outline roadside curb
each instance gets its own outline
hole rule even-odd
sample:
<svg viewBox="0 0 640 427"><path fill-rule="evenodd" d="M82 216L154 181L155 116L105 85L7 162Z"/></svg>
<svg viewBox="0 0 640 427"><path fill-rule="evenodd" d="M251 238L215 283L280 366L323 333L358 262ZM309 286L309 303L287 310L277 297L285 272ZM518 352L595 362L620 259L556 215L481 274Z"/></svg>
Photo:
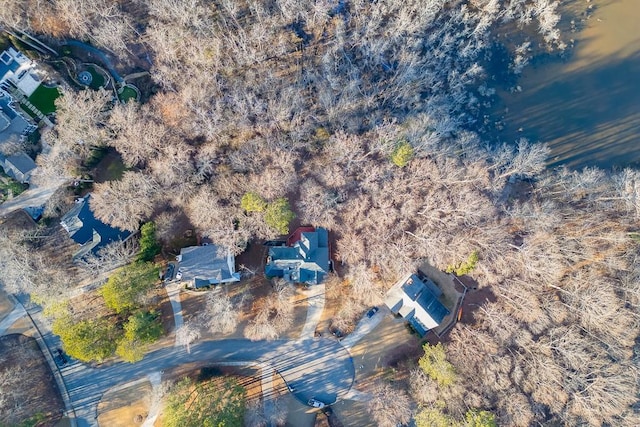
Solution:
<svg viewBox="0 0 640 427"><path fill-rule="evenodd" d="M12 295L8 296L16 306L22 307L33 326L36 331L36 333L34 337L53 374L65 406L64 414L69 420L71 427L77 427L75 412L70 399L63 376L53 358L51 351L47 345L37 324L29 312L23 304Z"/></svg>

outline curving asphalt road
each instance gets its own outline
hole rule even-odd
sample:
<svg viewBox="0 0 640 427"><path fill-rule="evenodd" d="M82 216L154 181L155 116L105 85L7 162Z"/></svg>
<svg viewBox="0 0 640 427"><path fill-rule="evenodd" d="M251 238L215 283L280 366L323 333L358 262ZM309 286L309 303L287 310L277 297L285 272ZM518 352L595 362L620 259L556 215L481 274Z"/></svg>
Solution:
<svg viewBox="0 0 640 427"><path fill-rule="evenodd" d="M319 338L296 341L265 341L235 340L210 341L202 342L192 346L190 355L184 348L163 348L150 353L141 361L134 364L119 362L104 367L92 368L77 362L71 364L61 370L76 416L77 425L81 427L97 425L96 416L97 405L103 393L116 385L136 380L159 370L165 370L184 364L194 362L202 362L257 361L269 365L281 375L289 386L293 387L295 397L306 403L310 398L314 397L326 403L333 403L349 393L355 376L354 364L349 352L339 343L333 340Z"/></svg>

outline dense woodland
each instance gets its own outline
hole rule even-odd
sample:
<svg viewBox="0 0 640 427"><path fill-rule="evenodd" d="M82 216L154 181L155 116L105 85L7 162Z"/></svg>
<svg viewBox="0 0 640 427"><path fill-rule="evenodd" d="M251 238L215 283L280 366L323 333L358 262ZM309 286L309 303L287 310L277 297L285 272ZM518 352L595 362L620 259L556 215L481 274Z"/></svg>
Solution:
<svg viewBox="0 0 640 427"><path fill-rule="evenodd" d="M184 213L200 233L240 254L249 240L275 237L282 232L268 222L269 207L285 200L300 222L328 227L335 239L335 256L349 288L340 314L346 322L361 314L365 306L378 303L393 281L426 259L442 271L477 254L477 267L469 274L498 298L479 307L474 325L458 324L444 348L454 373L452 381L441 381L418 369L412 377L410 393L419 425L448 425L468 419L470 409L493 412L499 425L638 425L638 322L640 314L640 269L639 265L640 173L634 170L620 171L545 169L546 146L524 140L488 145L475 131L481 105L491 102L493 79L488 70L495 40L501 39L510 56L502 72L517 74L533 54L566 49L559 31L558 1L546 0L283 1L131 0L2 0L0 23L54 39L76 38L88 41L128 62L147 57L156 89L144 103L113 104L108 92L67 90L59 101L55 129L43 137L53 148L37 157L44 176L78 176L95 148L114 147L129 168L121 179L95 185L91 203L101 220L135 231L143 221L156 220L159 236L170 219ZM71 285L74 278L53 274L43 287L42 272L57 270L47 258L26 254L30 247L6 240L5 231L0 262L15 275L2 278L7 289L50 294ZM247 209L241 201L249 192L256 196L258 209Z"/></svg>

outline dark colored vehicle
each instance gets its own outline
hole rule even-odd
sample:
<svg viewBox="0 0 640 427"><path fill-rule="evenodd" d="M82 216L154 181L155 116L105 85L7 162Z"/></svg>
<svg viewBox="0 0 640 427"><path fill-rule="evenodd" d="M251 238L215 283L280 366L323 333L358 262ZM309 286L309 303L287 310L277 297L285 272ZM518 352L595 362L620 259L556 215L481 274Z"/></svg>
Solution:
<svg viewBox="0 0 640 427"><path fill-rule="evenodd" d="M62 350L58 348L55 352L55 356L54 358L57 364L61 366L65 366L68 362L68 360L66 356Z"/></svg>
<svg viewBox="0 0 640 427"><path fill-rule="evenodd" d="M330 328L331 333L338 338L339 338L343 337L344 333L343 335L342 331L337 328Z"/></svg>
<svg viewBox="0 0 640 427"><path fill-rule="evenodd" d="M377 307L372 307L367 313L367 318L370 318L374 316L379 310L379 308Z"/></svg>
<svg viewBox="0 0 640 427"><path fill-rule="evenodd" d="M282 240L271 240L267 241L262 245L267 246L275 246L277 247L282 246L286 246L286 241Z"/></svg>
<svg viewBox="0 0 640 427"><path fill-rule="evenodd" d="M173 279L173 275L175 267L175 265L173 264L168 264L167 268L164 275L164 280L166 281L170 281Z"/></svg>

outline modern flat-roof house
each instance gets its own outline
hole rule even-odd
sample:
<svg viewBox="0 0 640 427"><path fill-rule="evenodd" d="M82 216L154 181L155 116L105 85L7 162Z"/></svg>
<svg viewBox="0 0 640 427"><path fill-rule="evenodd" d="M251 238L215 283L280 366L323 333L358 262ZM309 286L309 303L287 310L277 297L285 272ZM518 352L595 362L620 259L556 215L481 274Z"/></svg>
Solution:
<svg viewBox="0 0 640 427"><path fill-rule="evenodd" d="M6 85L11 84L16 87L28 97L32 95L33 93L41 83L40 79L34 72L36 64L20 52L10 46L8 49L0 53L0 87L9 87Z"/></svg>
<svg viewBox="0 0 640 427"><path fill-rule="evenodd" d="M131 232L107 225L95 218L89 204L90 194L81 199L77 200L75 206L61 218L61 225L69 234L69 235L80 247L73 256L74 261L78 260L90 253L96 253L107 244L117 241L126 241L132 234Z"/></svg>
<svg viewBox="0 0 640 427"><path fill-rule="evenodd" d="M37 127L32 123L30 119L21 113L14 105L15 104L13 98L5 91L0 88L0 144L1 144L13 138L19 141L34 131Z"/></svg>
<svg viewBox="0 0 640 427"><path fill-rule="evenodd" d="M437 295L441 293L435 284L428 278L421 278L414 274L409 274L397 282L389 291L386 298L385 303L394 314L402 316L422 337L430 330L437 327L450 312L439 300Z"/></svg>
<svg viewBox="0 0 640 427"><path fill-rule="evenodd" d="M202 288L207 286L240 281L240 274L235 271L235 258L229 250L220 246L211 245L195 246L180 249L180 254L177 258L177 267L176 280L187 283L187 286L193 288Z"/></svg>
<svg viewBox="0 0 640 427"><path fill-rule="evenodd" d="M5 173L17 181L23 183L28 183L32 172L37 166L34 161L29 156L24 153L20 153L12 155L5 158L1 153L0 156L0 165L4 169Z"/></svg>
<svg viewBox="0 0 640 427"><path fill-rule="evenodd" d="M300 227L287 240L286 246L280 246L270 247L265 272L268 277L281 277L285 280L292 283L302 283L310 285L320 284L326 277L330 268L330 256L328 236L328 232L325 228Z"/></svg>

